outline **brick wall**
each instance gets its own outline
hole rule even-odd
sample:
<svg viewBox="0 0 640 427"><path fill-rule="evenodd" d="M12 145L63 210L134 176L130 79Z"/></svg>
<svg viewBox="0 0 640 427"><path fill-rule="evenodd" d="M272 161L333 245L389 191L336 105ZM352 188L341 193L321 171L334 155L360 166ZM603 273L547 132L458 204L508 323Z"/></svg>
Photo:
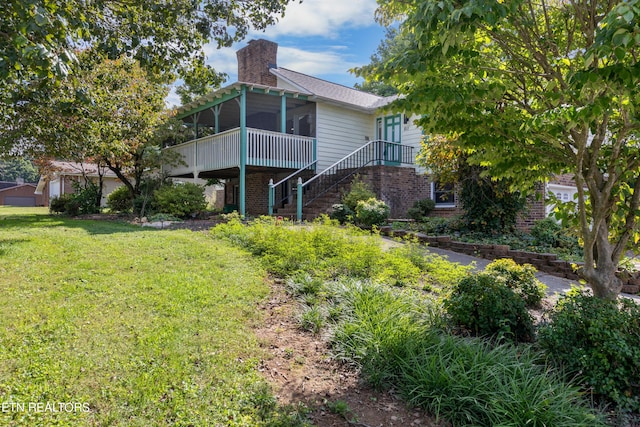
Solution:
<svg viewBox="0 0 640 427"><path fill-rule="evenodd" d="M253 83L274 87L277 86L277 78L269 72L270 68L276 67L277 59L277 52L278 44L263 39L249 41L248 45L237 51L238 69L238 81L242 82Z"/></svg>
<svg viewBox="0 0 640 427"><path fill-rule="evenodd" d="M546 195L545 190L545 186L542 182L535 185L535 195L529 196L527 202L524 212L518 217L516 224L516 228L525 231L529 231L536 221L546 218L545 201Z"/></svg>
<svg viewBox="0 0 640 427"><path fill-rule="evenodd" d="M269 180L272 179L276 182L281 179L287 176L290 172L277 174L270 172L253 172L246 175L246 206L245 204L246 215L253 216L268 215L268 196ZM233 204L233 199L234 187L239 185L239 178L227 179L225 184L224 201L225 205L229 205Z"/></svg>
<svg viewBox="0 0 640 427"><path fill-rule="evenodd" d="M575 183L574 174L564 174L560 175L556 175L552 177L549 179L549 183L561 185L573 186L577 185Z"/></svg>
<svg viewBox="0 0 640 427"><path fill-rule="evenodd" d="M416 173L415 169L411 168L388 166L372 166L364 169L360 174L361 178L364 182L368 183L379 199L385 202L390 208L390 216L393 218L405 218L407 211L416 201L429 197L430 184L426 175Z"/></svg>

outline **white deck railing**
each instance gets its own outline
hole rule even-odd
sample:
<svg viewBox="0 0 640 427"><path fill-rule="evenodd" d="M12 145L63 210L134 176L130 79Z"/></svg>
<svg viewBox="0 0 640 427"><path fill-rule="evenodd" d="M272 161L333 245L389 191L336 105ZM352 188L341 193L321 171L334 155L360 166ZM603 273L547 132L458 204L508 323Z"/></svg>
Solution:
<svg viewBox="0 0 640 427"><path fill-rule="evenodd" d="M297 169L314 161L315 142L314 138L249 128L247 128L247 153L246 164L250 166L258 166ZM166 149L180 154L186 165L180 165L172 167L165 166L165 170L171 175L181 175L232 168L240 166L240 129L236 128L214 135L209 136L171 147Z"/></svg>

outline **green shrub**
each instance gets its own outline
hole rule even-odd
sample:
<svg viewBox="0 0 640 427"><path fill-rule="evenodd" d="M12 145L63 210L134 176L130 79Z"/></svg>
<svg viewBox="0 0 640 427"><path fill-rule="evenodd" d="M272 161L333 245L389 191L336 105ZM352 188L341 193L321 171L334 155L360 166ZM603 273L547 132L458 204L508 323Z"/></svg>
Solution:
<svg viewBox="0 0 640 427"><path fill-rule="evenodd" d="M553 247L556 247L558 242L558 235L562 230L562 226L552 218L547 218L535 221L533 226L531 229L530 234L535 238L537 245Z"/></svg>
<svg viewBox="0 0 640 427"><path fill-rule="evenodd" d="M155 204L155 192L164 186L172 186L172 181L158 175L147 175L141 182L139 188L139 194L137 194L133 201L133 212L138 215L143 216L149 216L159 212Z"/></svg>
<svg viewBox="0 0 640 427"><path fill-rule="evenodd" d="M113 212L130 212L133 207L133 202L130 191L127 187L123 185L117 188L107 196L107 207Z"/></svg>
<svg viewBox="0 0 640 427"><path fill-rule="evenodd" d="M640 412L640 306L632 300L622 298L617 301L610 301L591 296L587 292L574 289L561 298L550 317L550 322L539 329L539 345L550 355L552 359L566 370L569 375L573 375L595 394L617 404L621 408Z"/></svg>
<svg viewBox="0 0 640 427"><path fill-rule="evenodd" d="M178 184L166 185L159 188L154 194L154 202L156 208L159 212L173 215L182 218L195 215L205 210L207 205L206 199L204 193L204 187L193 183L180 183Z"/></svg>
<svg viewBox="0 0 640 427"><path fill-rule="evenodd" d="M386 225L391 210L385 202L375 198L371 198L365 201L362 200L358 201L355 211L355 215L357 223L367 227L370 227L376 225Z"/></svg>
<svg viewBox="0 0 640 427"><path fill-rule="evenodd" d="M415 202L413 206L407 211L408 218L413 219L417 221L422 221L432 212L435 207L435 201L431 199L423 199Z"/></svg>
<svg viewBox="0 0 640 427"><path fill-rule="evenodd" d="M419 230L427 234L440 234L447 235L459 232L464 229L465 224L462 218L458 216L449 218L433 217L426 217L419 225Z"/></svg>
<svg viewBox="0 0 640 427"><path fill-rule="evenodd" d="M348 207L351 211L355 212L359 201L365 201L376 197L376 195L369 187L365 182L363 182L359 176L355 176L350 186L350 190L342 196L342 203Z"/></svg>
<svg viewBox="0 0 640 427"><path fill-rule="evenodd" d="M464 211L463 217L466 226L470 231L499 232L514 230L518 215L526 208L526 197L518 192L511 192L511 182L507 179L495 180L486 174L487 170L483 167L464 163L459 171L460 179L460 185L459 198Z"/></svg>
<svg viewBox="0 0 640 427"><path fill-rule="evenodd" d="M62 195L51 198L49 202L49 211L52 213L59 213L61 214L66 213L67 205L72 199L72 194L62 194Z"/></svg>
<svg viewBox="0 0 640 427"><path fill-rule="evenodd" d="M77 209L77 215L91 214L100 213L100 200L99 196L100 190L98 186L90 182L85 188L78 185L74 186L76 191L73 194L74 203L72 209Z"/></svg>
<svg viewBox="0 0 640 427"><path fill-rule="evenodd" d="M382 286L364 282L347 281L334 283L336 299L344 305L343 314L332 329L331 341L334 357L347 363L354 363L361 369L364 379L377 388L392 388L400 393L408 402L450 422L455 426L469 425L480 426L603 426L603 422L588 406L578 389L566 383L545 364L538 353L531 351L529 347L508 345L494 346L482 340L445 335L439 331L441 315L437 307L418 293L405 289L399 292Z"/></svg>
<svg viewBox="0 0 640 427"><path fill-rule="evenodd" d="M355 213L347 206L344 204L334 204L332 207L332 211L330 216L332 220L333 219L337 220L340 224L344 224L348 222L353 222L354 217Z"/></svg>
<svg viewBox="0 0 640 427"><path fill-rule="evenodd" d="M51 199L49 209L51 213L60 213L71 216L99 213L100 211L98 196L99 188L95 185L89 185L86 187L82 187L74 183L74 193L68 193Z"/></svg>
<svg viewBox="0 0 640 427"><path fill-rule="evenodd" d="M539 308L546 292L547 287L535 277L536 268L529 264L520 265L511 259L500 259L492 262L484 269L487 273L504 277L507 286L515 291L524 301L527 307L532 308Z"/></svg>
<svg viewBox="0 0 640 427"><path fill-rule="evenodd" d="M354 227L338 228L332 223L316 222L310 226L300 227L293 224L277 224L272 217L261 217L245 225L236 219L224 224L218 225L211 230L214 236L223 237L246 248L254 254L260 257L263 264L271 273L283 277L287 277L302 272L325 278L332 278L346 275L363 278L370 277L378 272L383 252L378 238Z"/></svg>
<svg viewBox="0 0 640 427"><path fill-rule="evenodd" d="M454 325L464 328L477 336L493 336L500 340L506 340L516 342L525 342L532 341L534 337L533 321L522 298L507 286L505 278L487 273L481 273L465 277L454 288L452 292L444 301L444 306Z"/></svg>

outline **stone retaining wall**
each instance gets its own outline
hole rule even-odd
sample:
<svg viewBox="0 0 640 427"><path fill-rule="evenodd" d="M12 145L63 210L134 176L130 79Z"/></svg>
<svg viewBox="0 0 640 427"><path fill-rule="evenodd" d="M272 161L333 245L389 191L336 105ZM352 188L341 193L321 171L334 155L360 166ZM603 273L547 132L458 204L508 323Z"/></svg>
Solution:
<svg viewBox="0 0 640 427"><path fill-rule="evenodd" d="M404 230L392 230L391 226L380 228L381 234L394 237L404 237L410 234L416 238L419 242L430 246L491 260L503 258L512 258L516 263L523 264L527 263L534 266L537 270L559 277L575 280L579 278L575 271L573 266L579 266L583 263L574 263L558 259L556 254L548 253L539 253L510 249L509 245L502 245L460 242L455 241L449 236L431 236L421 233L415 233ZM636 277L623 278L624 282L622 292L635 294L639 292L640 279Z"/></svg>

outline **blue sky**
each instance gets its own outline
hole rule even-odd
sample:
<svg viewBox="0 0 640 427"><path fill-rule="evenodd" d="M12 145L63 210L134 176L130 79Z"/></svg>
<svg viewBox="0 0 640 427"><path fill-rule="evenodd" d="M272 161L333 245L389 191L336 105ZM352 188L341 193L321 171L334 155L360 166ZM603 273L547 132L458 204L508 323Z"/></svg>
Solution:
<svg viewBox="0 0 640 427"><path fill-rule="evenodd" d="M245 40L231 47L219 50L212 47L206 49L208 61L217 70L227 73L229 77L226 83L237 82L237 64L235 52L246 45L249 40L263 38L278 43L278 66L290 69L351 87L362 80L349 73L350 68L368 64L372 55L384 37L385 29L377 24L374 19L376 0L304 0L301 4L294 0L288 6L284 17L280 18L279 22L262 32L251 32ZM168 105L179 105L179 99L172 93L167 100Z"/></svg>

